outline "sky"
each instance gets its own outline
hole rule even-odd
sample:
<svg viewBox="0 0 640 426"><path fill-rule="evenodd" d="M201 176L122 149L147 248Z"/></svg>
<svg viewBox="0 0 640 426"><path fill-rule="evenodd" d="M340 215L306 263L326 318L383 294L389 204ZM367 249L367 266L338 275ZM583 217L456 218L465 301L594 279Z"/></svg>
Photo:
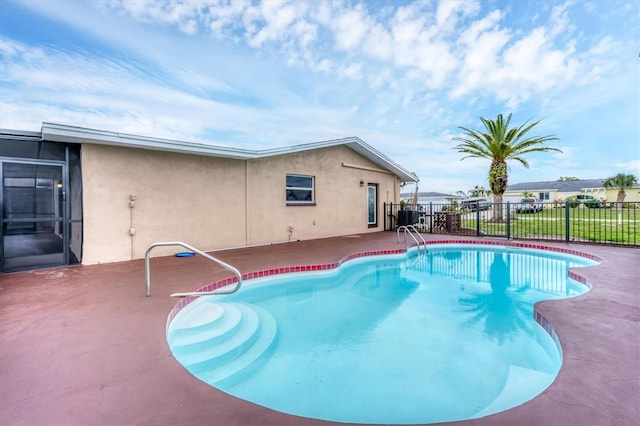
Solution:
<svg viewBox="0 0 640 426"><path fill-rule="evenodd" d="M483 119L512 114L512 126L541 120L529 134L533 136L554 135L559 139L546 144L562 151L528 154L529 169L516 162L509 163L509 184L575 177L582 179L606 178L623 172L640 178L640 3L636 0L529 1L525 0L353 1L134 0L1 0L0 5L0 129L39 131L43 121L117 132L257 150L356 136L420 178L419 190L452 193L487 186L489 159L466 158L453 148L464 127L481 130Z"/></svg>

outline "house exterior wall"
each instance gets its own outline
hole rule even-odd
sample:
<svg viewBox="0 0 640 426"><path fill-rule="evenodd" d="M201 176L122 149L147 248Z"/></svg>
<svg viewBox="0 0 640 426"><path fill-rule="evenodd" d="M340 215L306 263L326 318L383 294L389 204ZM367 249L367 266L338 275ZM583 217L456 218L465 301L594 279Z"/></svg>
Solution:
<svg viewBox="0 0 640 426"><path fill-rule="evenodd" d="M209 157L99 145L84 144L82 148L83 200L84 223L83 264L90 264L142 258L149 244L159 241L183 241L205 250L244 244L244 223L237 211L244 211L244 169L241 162ZM178 248L158 248L153 254L167 253L182 250ZM130 209L130 194L135 196L134 207ZM130 228L135 229L135 235L130 235Z"/></svg>
<svg viewBox="0 0 640 426"><path fill-rule="evenodd" d="M399 202L399 180L395 175L381 171L379 167L345 146L339 146L253 160L239 160L83 143L82 151L84 228L83 264L93 264L143 258L149 244L160 241L183 241L205 251L218 249L380 231L384 230L382 202ZM286 173L315 176L315 206L287 206L285 198ZM367 223L367 183L376 183L378 187L378 227L370 228ZM183 250L178 247L158 247L152 255L166 255ZM135 195L132 209L130 195ZM365 181L365 187L360 187L360 180Z"/></svg>
<svg viewBox="0 0 640 426"><path fill-rule="evenodd" d="M521 198L524 192L531 192L537 197L540 192L550 192L550 197L549 201L559 200L563 201L571 197L578 195L590 195L597 199L609 202L615 202L617 198L618 188L613 188L607 189L603 187L601 188L585 188L580 191L560 192L555 189L506 191L504 194L504 201L517 201L517 199ZM626 193L625 202L640 202L640 188L635 187L626 189Z"/></svg>
<svg viewBox="0 0 640 426"><path fill-rule="evenodd" d="M627 188L625 191L626 195L624 201L625 202L640 202L640 187L635 187L633 188ZM617 196L619 189L615 188L611 189L606 189L606 202L614 202L617 200ZM598 198L597 194L586 193L594 196L594 197Z"/></svg>
<svg viewBox="0 0 640 426"><path fill-rule="evenodd" d="M561 193L556 189L538 189L534 190L526 190L506 191L503 195L503 202L519 202L523 198L525 192L529 192L533 194L535 198L539 198L539 193L549 193L549 199L543 201L547 202L551 202L557 199L562 199L566 197L565 193Z"/></svg>
<svg viewBox="0 0 640 426"><path fill-rule="evenodd" d="M392 203L398 196L399 181L395 176L386 172L377 172L370 169L381 169L346 146L334 147L251 161L247 162L248 178L248 244L261 244L271 242L321 238L358 233L383 231L383 202ZM315 176L315 206L297 205L286 206L285 180L286 174L295 174ZM370 182L378 185L378 228L369 228L367 224L367 186ZM364 187L359 186L361 179L365 183ZM350 165L363 167L356 169ZM289 225L294 229L289 233Z"/></svg>

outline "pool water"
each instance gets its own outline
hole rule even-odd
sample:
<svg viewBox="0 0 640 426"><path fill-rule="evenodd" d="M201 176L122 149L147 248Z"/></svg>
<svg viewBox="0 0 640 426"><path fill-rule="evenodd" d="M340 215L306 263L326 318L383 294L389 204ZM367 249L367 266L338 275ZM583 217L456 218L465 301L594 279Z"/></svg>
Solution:
<svg viewBox="0 0 640 426"><path fill-rule="evenodd" d="M232 395L288 414L341 422L398 424L443 422L481 417L522 404L539 394L554 381L562 362L561 350L554 339L534 320L533 305L540 300L573 297L589 289L566 275L569 267L593 265L597 262L575 256L542 251L490 246L432 245L426 255L415 250L403 255L375 256L353 260L332 271L290 274L246 281L240 291L231 295L202 297L183 308L168 326L167 337L175 357L196 377Z"/></svg>

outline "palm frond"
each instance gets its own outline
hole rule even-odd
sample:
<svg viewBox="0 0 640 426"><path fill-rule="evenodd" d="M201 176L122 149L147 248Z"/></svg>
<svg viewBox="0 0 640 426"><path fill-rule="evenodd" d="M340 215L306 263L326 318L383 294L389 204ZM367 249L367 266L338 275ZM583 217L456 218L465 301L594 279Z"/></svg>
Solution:
<svg viewBox="0 0 640 426"><path fill-rule="evenodd" d="M492 167L497 164L507 165L507 160L517 161L528 169L529 163L522 157L528 153L553 151L562 152L560 149L544 145L545 143L558 139L556 135L536 136L528 136L529 132L541 122L537 121L526 120L522 125L511 127L512 113L505 117L501 112L494 120L480 117L485 131L459 126L464 134L451 138L459 143L452 148L464 155L461 160L472 157L486 158L491 160ZM501 188L506 188L506 181L507 177L506 172L502 178L499 191L505 191Z"/></svg>

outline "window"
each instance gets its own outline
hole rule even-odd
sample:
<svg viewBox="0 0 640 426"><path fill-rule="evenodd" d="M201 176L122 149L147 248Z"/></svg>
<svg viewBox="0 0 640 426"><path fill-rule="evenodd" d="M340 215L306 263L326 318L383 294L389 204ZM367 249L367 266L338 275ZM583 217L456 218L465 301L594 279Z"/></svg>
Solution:
<svg viewBox="0 0 640 426"><path fill-rule="evenodd" d="M538 199L542 201L546 201L550 200L550 193L548 192L540 192L539 195Z"/></svg>
<svg viewBox="0 0 640 426"><path fill-rule="evenodd" d="M314 176L309 176L288 174L286 177L286 201L287 205L315 205Z"/></svg>

